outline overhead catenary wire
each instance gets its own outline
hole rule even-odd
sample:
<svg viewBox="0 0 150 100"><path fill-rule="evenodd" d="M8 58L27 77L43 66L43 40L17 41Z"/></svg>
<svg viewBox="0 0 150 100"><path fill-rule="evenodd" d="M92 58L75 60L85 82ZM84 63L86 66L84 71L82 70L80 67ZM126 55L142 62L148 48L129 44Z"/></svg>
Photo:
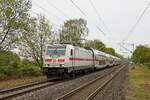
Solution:
<svg viewBox="0 0 150 100"><path fill-rule="evenodd" d="M40 14L31 10L30 11L30 12L38 16L40 16ZM57 28L61 28L60 27L59 25L54 23L53 21L52 24L56 26Z"/></svg>
<svg viewBox="0 0 150 100"><path fill-rule="evenodd" d="M79 6L74 2L72 1L74 0L70 0L73 5L86 17L87 17L87 16ZM99 26L95 25L98 30L105 36L106 34Z"/></svg>
<svg viewBox="0 0 150 100"><path fill-rule="evenodd" d="M108 33L110 33L110 31L104 21L96 8L91 0L89 0L90 3L96 14L100 22L102 22L104 26Z"/></svg>
<svg viewBox="0 0 150 100"><path fill-rule="evenodd" d="M87 17L86 13L72 0L70 0L73 5L86 17ZM51 4L53 7L54 8L56 9L65 16L67 17L65 13L64 15L64 12L55 6ZM100 32L104 35L106 35L106 34L100 27L95 25ZM51 13L45 9L37 4L36 5L36 6L43 10L44 12ZM64 20L62 19L61 19L57 16L53 14L53 16L60 20ZM57 24L56 26L58 26ZM49 4L50 4L50 3L49 2Z"/></svg>
<svg viewBox="0 0 150 100"><path fill-rule="evenodd" d="M83 12L85 11L82 11L80 7L72 0L69 1L81 12L84 16L88 16Z"/></svg>
<svg viewBox="0 0 150 100"><path fill-rule="evenodd" d="M110 34L111 32L110 32L109 28L107 26L105 23L100 14L96 8L93 2L92 2L92 0L89 0L89 2L97 16L99 21L102 22L103 25L104 25L104 27L106 29L107 33L109 33L107 38L110 40L110 39L112 39L110 36ZM102 33L104 36L107 36L106 32L104 32L101 28L97 26L96 25L97 28L100 32L102 32ZM114 40L114 39L113 39Z"/></svg>
<svg viewBox="0 0 150 100"><path fill-rule="evenodd" d="M86 17L88 17L81 9L80 7L71 0L70 0L73 5ZM103 23L105 28L107 29L108 33L110 33L110 32L106 25L98 13L97 9L96 11L97 15L100 21L102 21L102 23ZM100 31L105 37L106 35L106 34L99 26L95 25L99 32ZM94 9L96 9L95 6ZM92 5L94 6L93 3ZM109 38L110 38L110 37L109 36Z"/></svg>
<svg viewBox="0 0 150 100"><path fill-rule="evenodd" d="M96 26L99 31L104 35L107 35L105 33L100 27Z"/></svg>
<svg viewBox="0 0 150 100"><path fill-rule="evenodd" d="M54 8L59 12L65 17L69 19L68 15L65 13L60 9L53 4L48 0L46 0L49 5Z"/></svg>
<svg viewBox="0 0 150 100"><path fill-rule="evenodd" d="M125 46L119 43L118 45L121 47L125 50L131 53L134 52L128 49L129 48L123 47Z"/></svg>
<svg viewBox="0 0 150 100"><path fill-rule="evenodd" d="M133 32L136 27L142 18L149 7L150 5L150 1L147 6L146 6L144 10L141 14L137 21L133 26L129 32Z"/></svg>
<svg viewBox="0 0 150 100"><path fill-rule="evenodd" d="M129 31L129 32L125 38L124 38L122 42L123 42L127 39L128 39L131 34L132 33L133 33L136 28L138 24L141 20L146 12L150 6L150 1L146 6L142 12L134 25L133 25Z"/></svg>
<svg viewBox="0 0 150 100"><path fill-rule="evenodd" d="M54 18L56 18L61 21L65 21L63 19L59 17L54 14L51 13L53 12L50 12L36 3L34 3L34 4L45 12L49 13L48 16L51 14Z"/></svg>

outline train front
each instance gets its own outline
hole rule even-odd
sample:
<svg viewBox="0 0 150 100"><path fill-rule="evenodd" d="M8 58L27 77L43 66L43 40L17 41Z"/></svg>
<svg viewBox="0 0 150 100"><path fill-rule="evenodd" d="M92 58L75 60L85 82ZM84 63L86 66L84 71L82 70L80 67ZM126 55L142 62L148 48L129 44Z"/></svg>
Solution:
<svg viewBox="0 0 150 100"><path fill-rule="evenodd" d="M64 74L66 70L65 67L65 62L66 46L64 45L51 45L46 47L46 51L44 57L43 61L44 60L43 72L48 78L56 76L60 76Z"/></svg>

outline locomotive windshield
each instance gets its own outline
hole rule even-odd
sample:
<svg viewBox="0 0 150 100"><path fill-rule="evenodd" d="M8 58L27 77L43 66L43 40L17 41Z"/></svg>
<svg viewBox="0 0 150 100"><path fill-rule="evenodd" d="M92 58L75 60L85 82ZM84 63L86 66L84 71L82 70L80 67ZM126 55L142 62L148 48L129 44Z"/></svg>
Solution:
<svg viewBox="0 0 150 100"><path fill-rule="evenodd" d="M59 55L65 55L66 47L58 47L54 46L56 47L50 46L47 47L46 55L52 56L55 55L61 56Z"/></svg>

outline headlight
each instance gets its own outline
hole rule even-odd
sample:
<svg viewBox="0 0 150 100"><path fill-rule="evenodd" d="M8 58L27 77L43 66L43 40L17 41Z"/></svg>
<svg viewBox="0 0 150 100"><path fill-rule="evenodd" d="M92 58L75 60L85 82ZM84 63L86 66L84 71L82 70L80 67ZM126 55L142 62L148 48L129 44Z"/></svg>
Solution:
<svg viewBox="0 0 150 100"><path fill-rule="evenodd" d="M64 64L60 64L60 67L64 67Z"/></svg>
<svg viewBox="0 0 150 100"><path fill-rule="evenodd" d="M45 64L44 68L45 67L49 67L50 65L49 64Z"/></svg>

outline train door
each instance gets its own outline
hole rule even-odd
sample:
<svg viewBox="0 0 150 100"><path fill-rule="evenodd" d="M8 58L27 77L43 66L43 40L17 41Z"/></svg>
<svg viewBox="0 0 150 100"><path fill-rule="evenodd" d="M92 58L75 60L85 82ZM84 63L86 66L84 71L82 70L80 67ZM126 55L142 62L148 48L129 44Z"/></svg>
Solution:
<svg viewBox="0 0 150 100"><path fill-rule="evenodd" d="M72 48L70 52L71 57L72 61L71 59L71 65L73 68L74 64L74 59L75 61L74 57L75 59L74 54L74 50Z"/></svg>

